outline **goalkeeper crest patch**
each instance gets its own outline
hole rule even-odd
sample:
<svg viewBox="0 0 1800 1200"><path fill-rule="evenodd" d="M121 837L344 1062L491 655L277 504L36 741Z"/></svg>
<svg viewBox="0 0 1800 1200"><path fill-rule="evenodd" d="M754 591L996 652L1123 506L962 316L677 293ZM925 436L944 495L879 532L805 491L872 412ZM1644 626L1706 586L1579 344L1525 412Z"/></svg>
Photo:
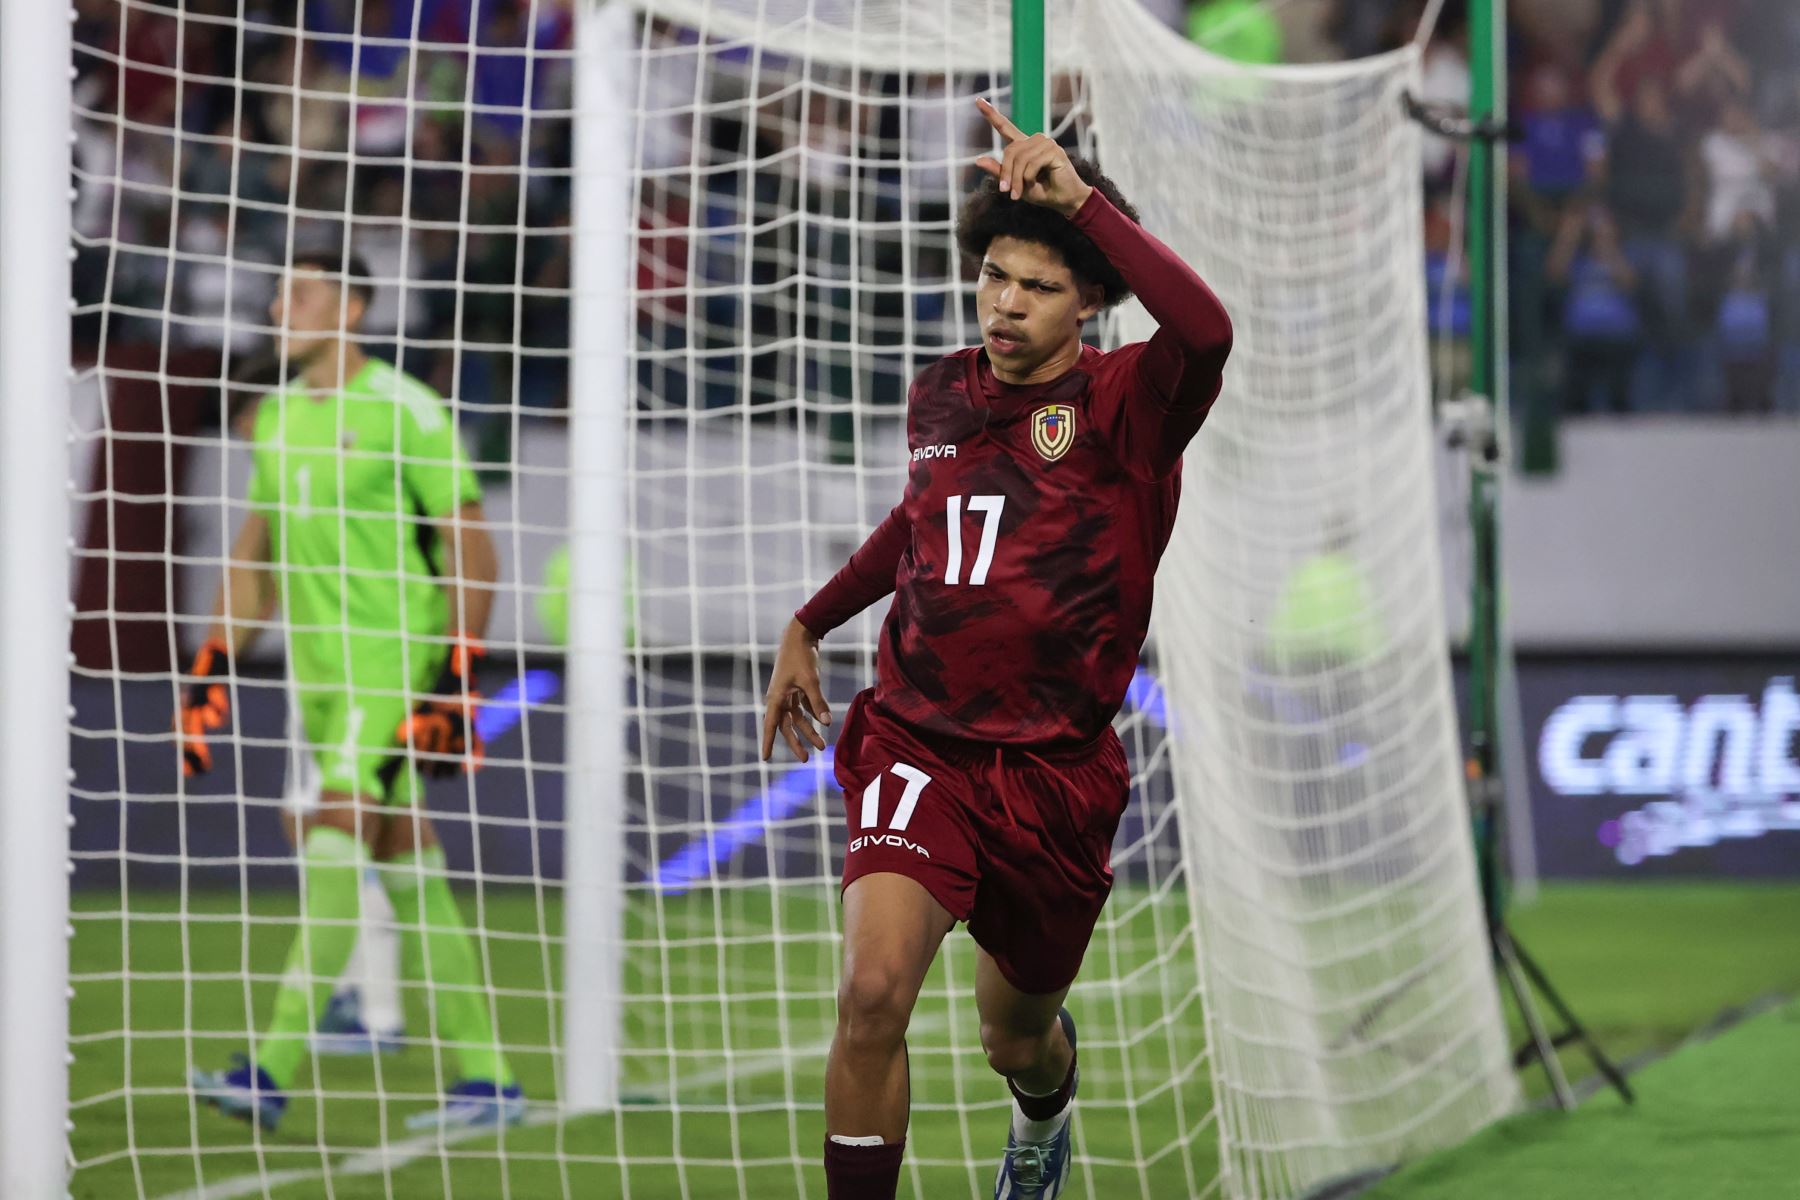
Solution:
<svg viewBox="0 0 1800 1200"><path fill-rule="evenodd" d="M1075 433L1074 412L1068 405L1050 404L1035 411L1032 420L1032 443L1043 458L1054 462L1064 456L1073 443Z"/></svg>

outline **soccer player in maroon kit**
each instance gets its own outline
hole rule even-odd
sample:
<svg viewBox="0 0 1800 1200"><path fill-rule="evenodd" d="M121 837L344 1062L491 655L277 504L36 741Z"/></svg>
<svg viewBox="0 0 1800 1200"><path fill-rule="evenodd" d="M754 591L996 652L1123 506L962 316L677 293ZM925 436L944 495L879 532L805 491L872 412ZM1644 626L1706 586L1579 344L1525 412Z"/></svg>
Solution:
<svg viewBox="0 0 1800 1200"><path fill-rule="evenodd" d="M778 731L803 762L832 717L819 685L819 639L878 599L896 594L880 636L876 685L854 698L837 739L835 773L845 792L849 840L843 874L844 956L836 1032L827 1068L825 1167L829 1200L893 1200L898 1184L910 1103L905 1033L924 977L946 933L965 920L978 947L976 995L983 1051L1016 1100L995 1198L1057 1197L1070 1168L1069 1107L1077 1087L1074 1023L1063 1004L1111 887L1110 845L1129 797L1129 771L1112 723L1135 670L1150 615L1154 573L1176 517L1182 454L1218 394L1232 335L1226 311L1194 271L1143 229L1112 182L1041 134L1028 137L984 100L981 112L1006 141L1003 157L977 160L989 177L968 201L956 230L961 251L981 263L977 304L984 344L951 354L920 373L908 396L910 472L903 499L836 576L796 613L783 638L767 696L762 751L769 758ZM1084 322L1135 293L1160 327L1149 341L1102 353L1081 343Z"/></svg>

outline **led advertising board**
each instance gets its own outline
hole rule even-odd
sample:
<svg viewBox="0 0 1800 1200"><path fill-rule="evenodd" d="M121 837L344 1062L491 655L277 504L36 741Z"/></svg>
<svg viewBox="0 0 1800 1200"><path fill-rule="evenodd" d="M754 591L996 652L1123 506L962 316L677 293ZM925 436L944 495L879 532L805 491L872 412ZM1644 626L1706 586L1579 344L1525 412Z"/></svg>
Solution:
<svg viewBox="0 0 1800 1200"><path fill-rule="evenodd" d="M1540 875L1548 877L1643 875L1800 876L1800 654L1781 656L1594 658L1521 658L1518 684L1532 777L1532 812Z"/></svg>

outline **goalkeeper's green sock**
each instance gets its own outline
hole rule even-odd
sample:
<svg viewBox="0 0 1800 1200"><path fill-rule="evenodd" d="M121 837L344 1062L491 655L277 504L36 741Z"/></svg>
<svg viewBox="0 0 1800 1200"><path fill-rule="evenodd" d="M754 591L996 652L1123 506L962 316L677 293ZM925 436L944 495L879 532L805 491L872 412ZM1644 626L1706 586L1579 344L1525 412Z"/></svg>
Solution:
<svg viewBox="0 0 1800 1200"><path fill-rule="evenodd" d="M307 833L301 848L303 902L301 927L291 947L269 1028L254 1050L254 1060L285 1092L307 1051L312 1030L352 952L358 936L360 905L360 875L369 857L364 844L352 835L331 826L316 826Z"/></svg>
<svg viewBox="0 0 1800 1200"><path fill-rule="evenodd" d="M435 1036L456 1053L459 1080L488 1080L503 1088L516 1082L499 1043L487 1000L477 954L445 875L445 856L439 846L400 856L382 866L382 876L402 930L406 961L421 971L428 988L434 1015Z"/></svg>

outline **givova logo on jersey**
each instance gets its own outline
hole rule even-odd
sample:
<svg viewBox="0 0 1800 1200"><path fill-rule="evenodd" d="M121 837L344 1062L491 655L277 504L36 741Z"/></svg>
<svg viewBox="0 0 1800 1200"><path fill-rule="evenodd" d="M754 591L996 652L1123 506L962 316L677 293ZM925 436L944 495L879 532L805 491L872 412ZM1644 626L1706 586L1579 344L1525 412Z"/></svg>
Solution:
<svg viewBox="0 0 1800 1200"><path fill-rule="evenodd" d="M1032 439L1034 447L1045 460L1055 461L1064 456L1073 443L1075 434L1075 422L1073 410L1069 406L1060 404L1051 404L1040 408L1032 414Z"/></svg>

